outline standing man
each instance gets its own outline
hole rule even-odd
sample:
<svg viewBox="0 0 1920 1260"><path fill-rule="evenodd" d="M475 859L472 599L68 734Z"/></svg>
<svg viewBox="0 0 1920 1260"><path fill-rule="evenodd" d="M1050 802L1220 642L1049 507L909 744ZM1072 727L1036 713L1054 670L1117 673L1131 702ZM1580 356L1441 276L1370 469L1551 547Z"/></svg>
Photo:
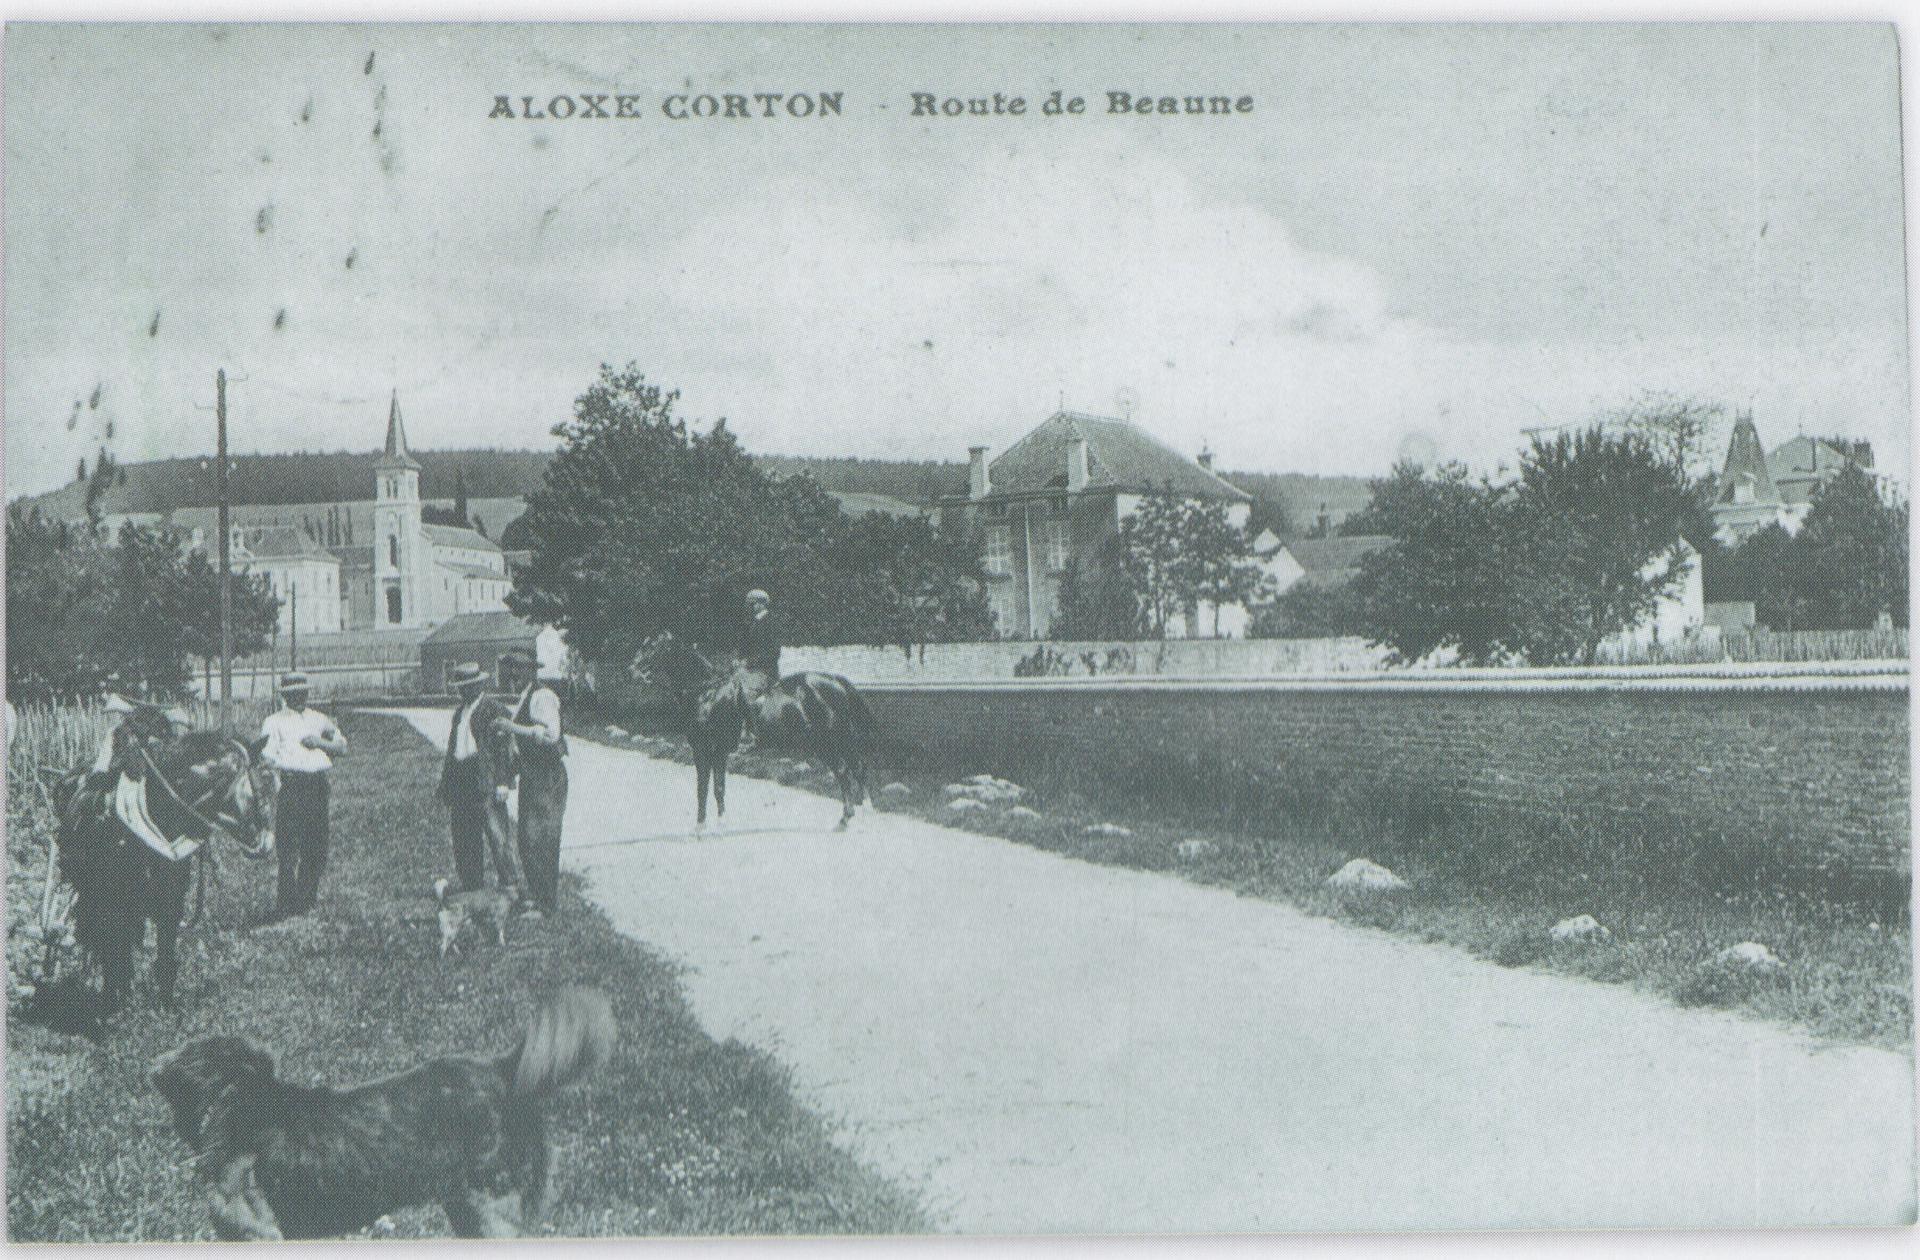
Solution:
<svg viewBox="0 0 1920 1260"><path fill-rule="evenodd" d="M779 680L780 637L771 610L770 596L764 590L754 589L746 595L746 619L740 645L740 660L743 668L740 684L744 723L744 736L740 751L750 751L757 745L763 700Z"/></svg>
<svg viewBox="0 0 1920 1260"><path fill-rule="evenodd" d="M564 759L568 750L562 728L561 707L557 694L539 678L537 660L532 653L518 648L503 658L509 684L521 691L512 717L499 725L514 738L519 783L518 852L530 895L536 908L549 916L557 911L557 886L562 827L569 783Z"/></svg>
<svg viewBox="0 0 1920 1260"><path fill-rule="evenodd" d="M514 772L514 740L498 727L509 716L503 705L484 694L486 676L477 663L458 665L449 682L459 700L453 716L437 797L449 809L456 872L463 890L472 891L483 887L487 858L490 854L498 886L521 904L527 899L524 881L508 837L507 794Z"/></svg>
<svg viewBox="0 0 1920 1260"><path fill-rule="evenodd" d="M313 909L329 851L330 770L333 757L346 753L347 742L332 719L307 705L311 687L305 673L289 672L278 685L283 706L263 720L262 762L275 770L278 783L274 816L274 834L279 861L275 914L284 918Z"/></svg>

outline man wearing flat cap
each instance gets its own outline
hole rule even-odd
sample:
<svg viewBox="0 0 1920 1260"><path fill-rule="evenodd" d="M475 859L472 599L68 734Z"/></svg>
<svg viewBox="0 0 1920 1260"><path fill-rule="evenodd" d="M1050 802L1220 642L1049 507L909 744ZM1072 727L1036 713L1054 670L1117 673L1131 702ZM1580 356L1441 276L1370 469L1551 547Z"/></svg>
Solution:
<svg viewBox="0 0 1920 1260"><path fill-rule="evenodd" d="M300 915L314 907L330 844L330 788L328 776L333 757L346 753L347 742L331 718L308 705L311 684L305 673L291 672L282 677L278 691L283 705L262 722L262 763L274 769L278 784L274 814L274 832L278 869L275 913L280 916Z"/></svg>
<svg viewBox="0 0 1920 1260"><path fill-rule="evenodd" d="M457 697L437 795L449 809L456 873L463 890L476 891L484 885L487 860L491 858L498 887L528 910L524 878L511 842L506 800L515 772L514 739L502 725L512 717L501 703L485 694L487 676L477 663L457 665L448 682Z"/></svg>

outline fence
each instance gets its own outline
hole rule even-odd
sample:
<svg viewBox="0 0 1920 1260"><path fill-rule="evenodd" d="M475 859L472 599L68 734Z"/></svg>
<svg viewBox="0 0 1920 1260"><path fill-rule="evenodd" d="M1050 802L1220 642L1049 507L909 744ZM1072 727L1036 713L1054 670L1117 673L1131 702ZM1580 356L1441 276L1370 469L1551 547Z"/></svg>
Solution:
<svg viewBox="0 0 1920 1260"><path fill-rule="evenodd" d="M301 671L309 677L312 698L402 696L419 692L419 671L417 658L391 663L301 666ZM236 700L272 700L285 667L253 666L233 669L233 693ZM220 695L220 680L216 671L211 676L202 671L188 682L191 695L217 700Z"/></svg>
<svg viewBox="0 0 1920 1260"><path fill-rule="evenodd" d="M1649 644L1603 648L1599 656L1603 663L1632 665L1729 661L1736 662L1907 661L1909 645L1908 630L1900 628L1870 630L1773 632L1759 627L1745 630L1726 629L1673 644Z"/></svg>
<svg viewBox="0 0 1920 1260"><path fill-rule="evenodd" d="M5 732L9 791L22 791L37 767L67 769L93 760L107 731L115 724L116 717L97 704L84 705L30 706L19 709L11 728ZM232 707L235 732L254 734L273 705L269 700L239 701ZM218 702L195 701L184 706L195 727L216 727L220 717Z"/></svg>

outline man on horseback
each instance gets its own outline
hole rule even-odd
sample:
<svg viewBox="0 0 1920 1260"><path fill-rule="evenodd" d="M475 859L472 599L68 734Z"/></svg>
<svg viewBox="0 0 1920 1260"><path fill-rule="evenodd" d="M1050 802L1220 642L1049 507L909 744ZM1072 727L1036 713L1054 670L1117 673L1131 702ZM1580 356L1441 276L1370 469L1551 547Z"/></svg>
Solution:
<svg viewBox="0 0 1920 1260"><path fill-rule="evenodd" d="M746 618L739 645L739 688L744 728L740 751L750 751L755 748L768 695L779 682L779 661L781 646L778 630L771 613L771 599L765 590L756 589L748 592L746 599Z"/></svg>

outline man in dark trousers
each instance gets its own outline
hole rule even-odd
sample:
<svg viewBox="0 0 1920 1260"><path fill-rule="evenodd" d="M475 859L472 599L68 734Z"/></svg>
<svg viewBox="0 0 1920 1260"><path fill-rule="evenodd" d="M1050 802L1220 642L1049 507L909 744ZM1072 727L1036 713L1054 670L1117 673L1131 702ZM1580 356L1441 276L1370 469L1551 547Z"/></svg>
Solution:
<svg viewBox="0 0 1920 1260"><path fill-rule="evenodd" d="M771 612L771 599L764 590L754 589L746 595L746 615L739 646L739 655L741 667L740 686L744 723L741 751L753 750L758 741L764 699L779 680L779 661L781 646L778 629Z"/></svg>
<svg viewBox="0 0 1920 1260"><path fill-rule="evenodd" d="M484 693L487 676L475 662L457 666L449 682L458 699L452 721L437 796L449 809L456 872L463 890L472 891L483 887L487 859L490 854L498 886L522 905L527 904L525 883L510 840L506 800L514 772L514 741L499 725L510 716L504 706Z"/></svg>
<svg viewBox="0 0 1920 1260"><path fill-rule="evenodd" d="M512 716L500 727L514 738L519 785L518 853L533 904L548 916L557 911L557 883L563 819L569 787L565 759L568 749L562 727L561 708L557 694L539 678L535 654L517 648L503 659L504 681L520 694Z"/></svg>
<svg viewBox="0 0 1920 1260"><path fill-rule="evenodd" d="M299 915L313 908L329 852L330 772L333 757L346 753L347 742L332 719L307 705L311 686L305 674L294 672L284 675L278 688L283 706L263 720L261 761L275 770L278 780L274 814L274 833L278 859L276 916Z"/></svg>

